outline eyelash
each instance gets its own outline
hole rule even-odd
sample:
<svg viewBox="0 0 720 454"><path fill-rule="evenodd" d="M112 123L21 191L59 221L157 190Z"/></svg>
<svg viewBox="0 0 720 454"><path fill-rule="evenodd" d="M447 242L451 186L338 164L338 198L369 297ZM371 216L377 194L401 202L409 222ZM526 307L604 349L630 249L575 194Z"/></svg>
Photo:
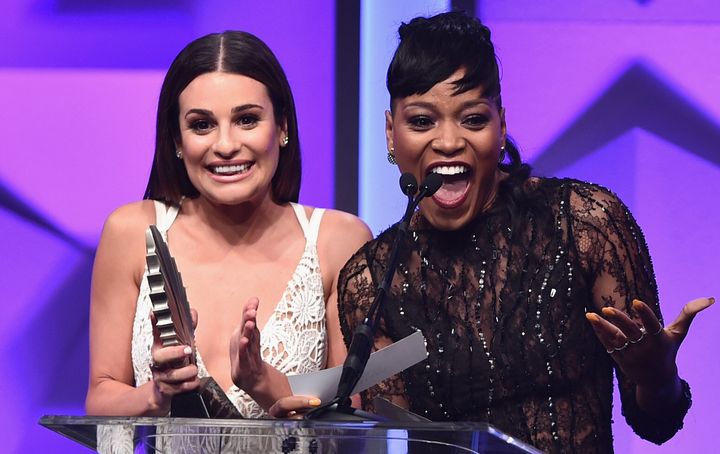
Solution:
<svg viewBox="0 0 720 454"><path fill-rule="evenodd" d="M475 129L479 129L483 127L488 123L489 119L487 116L479 114L472 114L467 117L463 120L463 124L464 124L471 128Z"/></svg>
<svg viewBox="0 0 720 454"><path fill-rule="evenodd" d="M427 116L420 115L418 116L414 116L407 120L411 128L418 130L424 130L428 129L433 125L433 121Z"/></svg>
<svg viewBox="0 0 720 454"><path fill-rule="evenodd" d="M244 127L248 127L255 126L259 120L259 116L252 114L246 114L237 118L236 123L241 126Z"/></svg>
<svg viewBox="0 0 720 454"><path fill-rule="evenodd" d="M208 132L213 125L210 120L204 119L198 119L190 122L189 127L195 132L199 134L203 134Z"/></svg>

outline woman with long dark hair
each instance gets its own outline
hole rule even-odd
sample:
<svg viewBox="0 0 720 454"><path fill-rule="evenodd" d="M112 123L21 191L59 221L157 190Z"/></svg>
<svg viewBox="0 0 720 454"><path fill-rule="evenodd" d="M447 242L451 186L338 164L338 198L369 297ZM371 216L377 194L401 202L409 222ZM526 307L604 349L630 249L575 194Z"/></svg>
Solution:
<svg viewBox="0 0 720 454"><path fill-rule="evenodd" d="M90 325L90 381L86 404L88 415L167 416L173 395L198 388L200 378L211 375L245 417L262 417L276 400L291 393L285 375L315 371L341 362L345 355L337 314L336 287L338 272L351 253L371 237L368 229L356 216L297 204L300 185L300 144L293 96L283 70L269 48L255 36L242 32L225 32L201 37L185 47L171 64L162 86L157 112L156 147L145 200L118 208L107 220L97 252L93 273ZM188 362L189 346L160 347L153 334L145 255L145 229L156 223L176 261L192 307L199 318L195 332L197 366Z"/></svg>

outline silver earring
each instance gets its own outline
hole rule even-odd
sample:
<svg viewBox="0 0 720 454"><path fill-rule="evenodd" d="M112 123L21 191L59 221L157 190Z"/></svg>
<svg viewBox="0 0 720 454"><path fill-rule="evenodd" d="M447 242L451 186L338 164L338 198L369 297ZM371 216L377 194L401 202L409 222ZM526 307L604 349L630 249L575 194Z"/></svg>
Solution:
<svg viewBox="0 0 720 454"><path fill-rule="evenodd" d="M397 162L393 153L394 151L394 147L390 147L387 154L387 159L390 164L395 165L397 164Z"/></svg>
<svg viewBox="0 0 720 454"><path fill-rule="evenodd" d="M500 153L498 161L500 163L504 162L506 155L505 145L502 145L500 151Z"/></svg>
<svg viewBox="0 0 720 454"><path fill-rule="evenodd" d="M176 153L176 157L181 160L182 158L182 151L179 149L177 149L175 155Z"/></svg>
<svg viewBox="0 0 720 454"><path fill-rule="evenodd" d="M282 139L281 143L283 147L288 145L289 141L289 138L290 137L286 136Z"/></svg>

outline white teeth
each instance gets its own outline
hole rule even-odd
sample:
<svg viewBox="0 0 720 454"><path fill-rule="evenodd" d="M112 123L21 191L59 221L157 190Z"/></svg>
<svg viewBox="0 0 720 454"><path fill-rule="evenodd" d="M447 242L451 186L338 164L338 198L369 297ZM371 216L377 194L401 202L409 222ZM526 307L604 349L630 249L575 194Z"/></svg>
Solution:
<svg viewBox="0 0 720 454"><path fill-rule="evenodd" d="M234 174L243 172L249 169L251 165L250 163L246 163L239 165L227 165L215 166L210 168L213 173L221 175L230 174Z"/></svg>
<svg viewBox="0 0 720 454"><path fill-rule="evenodd" d="M459 165L457 166L437 166L432 169L432 173L443 175L456 175L464 173L470 170L465 166Z"/></svg>

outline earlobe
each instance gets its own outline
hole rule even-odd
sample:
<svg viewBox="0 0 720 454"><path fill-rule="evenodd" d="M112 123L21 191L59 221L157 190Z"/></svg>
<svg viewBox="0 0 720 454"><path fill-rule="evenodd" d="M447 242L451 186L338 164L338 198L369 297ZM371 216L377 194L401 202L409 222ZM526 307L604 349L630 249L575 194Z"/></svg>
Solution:
<svg viewBox="0 0 720 454"><path fill-rule="evenodd" d="M279 133L278 140L280 144L281 148L287 146L289 142L289 138L287 124L287 120L284 120L282 125L279 129Z"/></svg>

